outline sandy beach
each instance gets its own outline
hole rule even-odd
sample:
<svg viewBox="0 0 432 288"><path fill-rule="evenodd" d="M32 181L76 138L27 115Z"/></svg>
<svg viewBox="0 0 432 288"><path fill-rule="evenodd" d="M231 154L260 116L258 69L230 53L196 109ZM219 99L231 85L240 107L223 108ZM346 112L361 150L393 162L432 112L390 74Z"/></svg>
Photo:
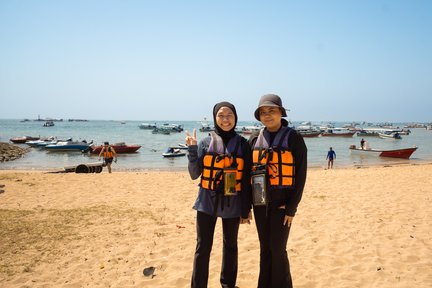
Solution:
<svg viewBox="0 0 432 288"><path fill-rule="evenodd" d="M198 180L191 180L187 172L164 172L156 171L108 173L104 170L101 174L48 173L37 171L0 171L0 184L5 184L5 192L0 195L0 287L189 287L195 243L195 211L191 209L197 193ZM399 165L326 170L320 169L309 170L305 191L291 230L288 247L294 286L307 288L316 287L432 287L432 178L432 163L417 165ZM240 226L239 239L239 269L237 286L241 288L257 287L259 248L255 224ZM221 225L218 221L210 266L209 287L218 287L221 258ZM152 277L143 276L143 268L156 267Z"/></svg>

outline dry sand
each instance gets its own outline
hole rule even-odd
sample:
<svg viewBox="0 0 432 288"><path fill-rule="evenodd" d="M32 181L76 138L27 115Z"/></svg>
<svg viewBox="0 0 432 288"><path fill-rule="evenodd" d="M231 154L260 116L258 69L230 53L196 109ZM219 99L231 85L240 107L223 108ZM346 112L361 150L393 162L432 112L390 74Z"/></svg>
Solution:
<svg viewBox="0 0 432 288"><path fill-rule="evenodd" d="M198 180L192 181L186 172L121 172L94 174L52 174L41 172L0 170L0 184L5 184L5 192L0 195L0 287L189 287L195 243L195 211L191 209L197 193ZM310 170L303 198L293 224L288 246L294 287L432 287L432 164L386 167L352 168L328 170ZM241 288L257 287L259 247L255 225L240 226L239 239L239 269L237 285ZM218 287L221 258L221 227L218 221L210 266L209 287ZM145 277L142 272L145 267L156 267L153 277Z"/></svg>

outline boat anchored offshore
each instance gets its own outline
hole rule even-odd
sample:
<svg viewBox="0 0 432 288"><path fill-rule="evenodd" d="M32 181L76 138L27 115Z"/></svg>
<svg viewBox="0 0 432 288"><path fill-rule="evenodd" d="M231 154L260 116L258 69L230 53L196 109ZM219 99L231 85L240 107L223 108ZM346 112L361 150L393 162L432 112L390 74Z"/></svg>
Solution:
<svg viewBox="0 0 432 288"><path fill-rule="evenodd" d="M187 155L185 154L187 153L180 150L181 149L176 149L172 147L169 147L166 152L162 154L162 156L167 158L171 157L179 157Z"/></svg>
<svg viewBox="0 0 432 288"><path fill-rule="evenodd" d="M132 144L128 145L124 142L118 142L120 143L115 143L111 145L110 146L114 148L115 152L119 154L124 153L134 153L141 148L141 146L136 144ZM98 145L90 145L89 148L90 153L95 154L99 154L103 147L102 145L96 146Z"/></svg>
<svg viewBox="0 0 432 288"><path fill-rule="evenodd" d="M364 149L356 147L356 145L351 145L349 148L352 153L355 154L374 155L372 156L387 157L398 158L409 159L412 154L416 151L418 147L415 146L410 148L394 149L385 150L381 149L374 149L366 147Z"/></svg>

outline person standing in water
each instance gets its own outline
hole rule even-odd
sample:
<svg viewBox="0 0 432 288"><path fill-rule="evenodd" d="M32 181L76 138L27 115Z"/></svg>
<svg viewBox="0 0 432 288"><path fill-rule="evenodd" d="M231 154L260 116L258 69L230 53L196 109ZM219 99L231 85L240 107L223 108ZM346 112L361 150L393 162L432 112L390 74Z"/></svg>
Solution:
<svg viewBox="0 0 432 288"><path fill-rule="evenodd" d="M328 152L327 155L326 159L328 159L328 169L333 168L333 163L335 158L336 160L336 154L334 150L330 147Z"/></svg>

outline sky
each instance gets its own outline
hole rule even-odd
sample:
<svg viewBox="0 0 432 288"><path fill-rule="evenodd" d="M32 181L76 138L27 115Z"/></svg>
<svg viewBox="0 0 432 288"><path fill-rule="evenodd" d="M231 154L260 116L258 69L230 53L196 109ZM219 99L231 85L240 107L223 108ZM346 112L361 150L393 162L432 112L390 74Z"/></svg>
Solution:
<svg viewBox="0 0 432 288"><path fill-rule="evenodd" d="M290 121L432 122L432 1L366 0L288 1L168 1L52 0L0 0L0 119L42 118L128 120L201 120L205 117L211 119L213 106L220 101L232 102L237 109L239 121L251 121L261 95L272 93L280 95Z"/></svg>

